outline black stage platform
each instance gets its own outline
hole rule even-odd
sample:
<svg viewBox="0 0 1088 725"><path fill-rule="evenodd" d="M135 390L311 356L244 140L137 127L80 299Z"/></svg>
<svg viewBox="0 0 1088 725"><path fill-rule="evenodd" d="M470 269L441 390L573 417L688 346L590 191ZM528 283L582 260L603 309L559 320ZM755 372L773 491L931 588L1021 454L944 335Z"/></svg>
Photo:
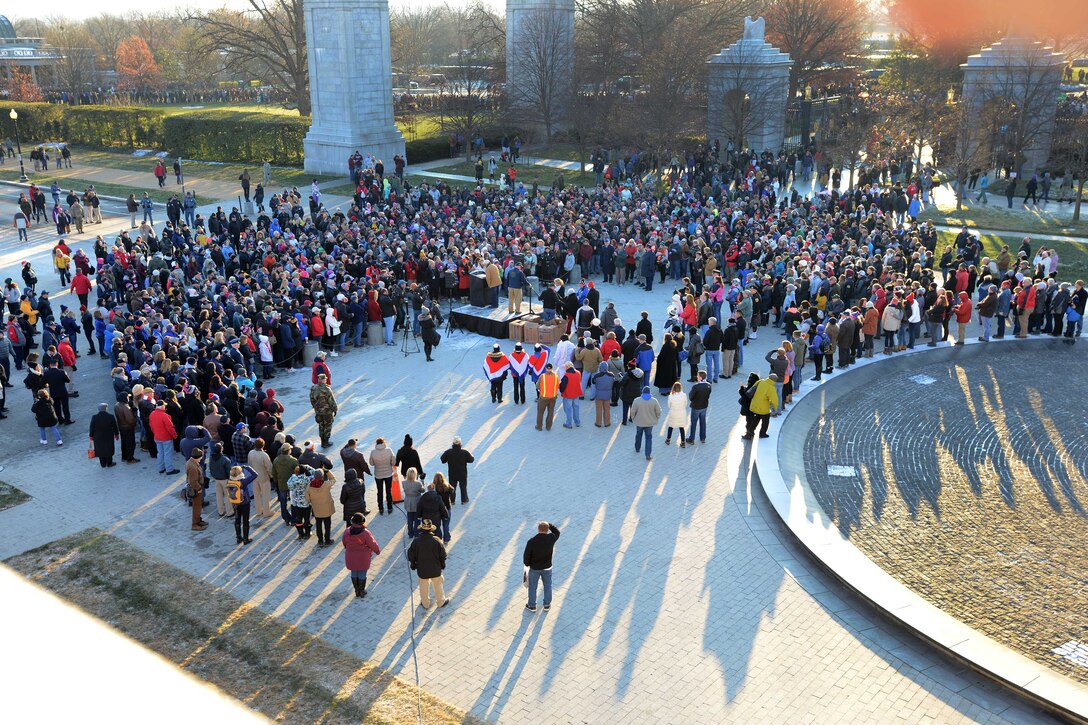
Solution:
<svg viewBox="0 0 1088 725"><path fill-rule="evenodd" d="M523 301L521 315L508 312L508 302L506 298L500 297L498 308L483 307L468 305L453 308L451 314L454 324L463 330L498 339L509 339L509 324L528 315L528 305Z"/></svg>

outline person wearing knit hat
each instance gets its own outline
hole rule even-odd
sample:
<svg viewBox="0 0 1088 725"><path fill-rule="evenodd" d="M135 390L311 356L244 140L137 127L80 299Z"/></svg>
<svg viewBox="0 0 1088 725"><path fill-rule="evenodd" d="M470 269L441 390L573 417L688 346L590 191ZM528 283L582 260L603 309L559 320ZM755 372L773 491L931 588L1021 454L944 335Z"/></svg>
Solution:
<svg viewBox="0 0 1088 725"><path fill-rule="evenodd" d="M485 357L483 368L486 379L490 382L491 403L502 404L503 385L510 369L510 361L502 352L499 343L494 343L491 351Z"/></svg>

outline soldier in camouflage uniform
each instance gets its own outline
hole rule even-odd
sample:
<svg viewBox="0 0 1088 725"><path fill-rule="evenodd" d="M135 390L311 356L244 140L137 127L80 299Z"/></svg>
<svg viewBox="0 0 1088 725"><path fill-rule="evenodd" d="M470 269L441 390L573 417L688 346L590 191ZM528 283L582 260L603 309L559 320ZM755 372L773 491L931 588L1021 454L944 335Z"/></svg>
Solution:
<svg viewBox="0 0 1088 725"><path fill-rule="evenodd" d="M321 440L321 447L326 448L332 446L331 435L333 421L338 411L337 405L333 391L327 384L327 376L323 374L318 374L318 383L311 388L310 395L310 401L313 408Z"/></svg>

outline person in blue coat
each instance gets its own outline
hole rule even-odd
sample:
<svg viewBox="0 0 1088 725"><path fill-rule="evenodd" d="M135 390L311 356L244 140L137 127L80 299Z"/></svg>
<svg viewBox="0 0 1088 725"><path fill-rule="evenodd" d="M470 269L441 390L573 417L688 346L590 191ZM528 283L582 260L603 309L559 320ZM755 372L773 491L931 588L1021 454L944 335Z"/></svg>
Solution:
<svg viewBox="0 0 1088 725"><path fill-rule="evenodd" d="M610 411L613 387L615 383L615 378L609 370L608 362L601 362L596 373L591 376L589 386L593 391L596 414L595 423L596 427L611 427L611 415Z"/></svg>

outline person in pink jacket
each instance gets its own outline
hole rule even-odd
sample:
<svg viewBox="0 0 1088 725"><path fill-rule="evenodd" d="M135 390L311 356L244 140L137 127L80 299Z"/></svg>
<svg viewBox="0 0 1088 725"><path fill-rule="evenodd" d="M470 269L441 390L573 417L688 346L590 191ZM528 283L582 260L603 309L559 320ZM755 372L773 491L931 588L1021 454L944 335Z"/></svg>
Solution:
<svg viewBox="0 0 1088 725"><path fill-rule="evenodd" d="M362 598L366 597L366 586L367 576L371 563L372 557L380 554L380 549L375 539L365 525L365 519L362 513L354 513L351 518L349 524L342 537L342 541L345 551L345 567L349 570L356 597Z"/></svg>

